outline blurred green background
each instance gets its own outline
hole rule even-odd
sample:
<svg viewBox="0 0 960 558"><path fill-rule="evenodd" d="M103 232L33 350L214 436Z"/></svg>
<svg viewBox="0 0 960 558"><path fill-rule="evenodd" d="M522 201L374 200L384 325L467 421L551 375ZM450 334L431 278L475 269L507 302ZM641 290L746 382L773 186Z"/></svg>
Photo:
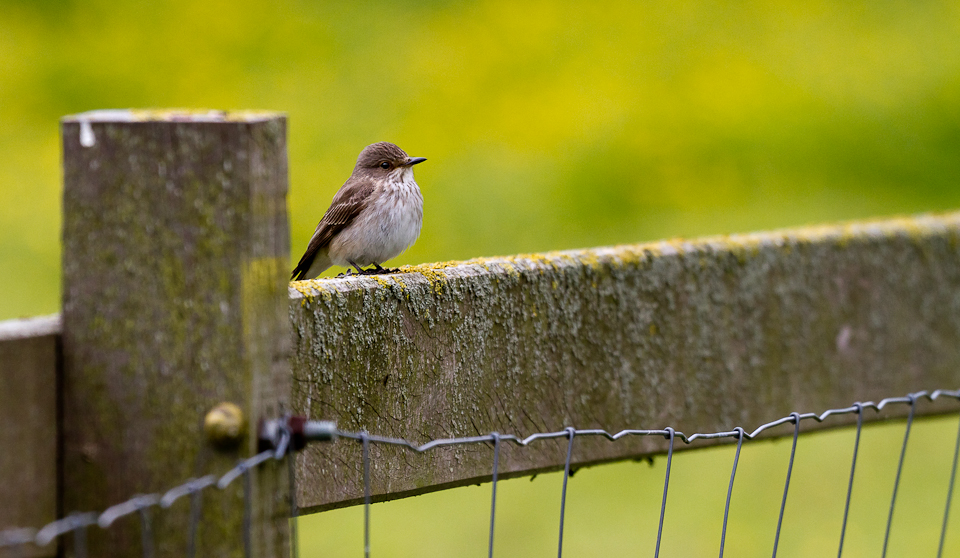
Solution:
<svg viewBox="0 0 960 558"><path fill-rule="evenodd" d="M361 147L385 139L430 160L416 171L427 204L420 241L393 265L731 232L960 207L960 3L918 1L838 2L431 2L275 2L2 0L0 14L0 319L54 312L59 308L60 187L58 117L99 108L170 107L283 110L289 114L291 249L298 257L334 192L348 176ZM431 549L427 554L482 554L485 489L463 489L375 507L399 518L377 524L378 554L421 554L389 539L425 536L423 528L450 535L468 526L476 540L451 535L450 544L472 541L468 548ZM581 472L573 486L570 530L588 537L625 518L621 507L603 504L603 491L619 492L626 479L650 479L655 494L661 473L635 464ZM539 514L517 504L515 523L501 528L504 555L548 554L524 546L528 533L553 530L554 508ZM358 527L355 509L305 519L304 548L319 548L347 531L337 521ZM678 457L678 462L723 477L730 457L719 450ZM821 468L847 468L827 441L812 442ZM632 540L613 533L582 545L583 553ZM545 487L547 501L555 500L554 482L544 475L535 482L513 481L503 486ZM446 521L414 519L417 502L430 502ZM700 502L694 476L689 491L688 509ZM693 523L673 533L677 538L698 536ZM817 495L818 472L799 495ZM758 489L756 498L777 498L780 488ZM873 486L883 494L890 479L885 471ZM625 523L649 539L649 524ZM951 449L931 445L928 461ZM764 549L769 528L755 529Z"/></svg>
<svg viewBox="0 0 960 558"><path fill-rule="evenodd" d="M953 2L650 2L596 3L530 2L214 2L195 0L148 2L3 0L0 15L0 285L0 319L56 311L59 298L59 218L58 117L90 109L132 107L261 108L289 113L292 250L298 257L334 192L348 176L362 146L385 139L430 160L416 169L426 202L422 239L393 263L415 263L759 229L834 220L960 207L960 4Z"/></svg>

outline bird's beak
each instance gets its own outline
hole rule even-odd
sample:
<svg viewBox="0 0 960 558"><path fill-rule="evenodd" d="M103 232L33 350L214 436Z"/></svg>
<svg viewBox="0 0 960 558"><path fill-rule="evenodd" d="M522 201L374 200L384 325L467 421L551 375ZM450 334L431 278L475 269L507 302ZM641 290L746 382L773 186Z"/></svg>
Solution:
<svg viewBox="0 0 960 558"><path fill-rule="evenodd" d="M420 157L409 157L404 166L412 166L423 162L427 160L426 158Z"/></svg>

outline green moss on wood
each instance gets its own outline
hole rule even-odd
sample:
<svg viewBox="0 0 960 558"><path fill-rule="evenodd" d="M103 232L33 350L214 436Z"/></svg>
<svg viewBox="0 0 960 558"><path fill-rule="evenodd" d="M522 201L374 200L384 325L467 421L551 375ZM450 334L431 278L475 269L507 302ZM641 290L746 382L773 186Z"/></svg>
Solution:
<svg viewBox="0 0 960 558"><path fill-rule="evenodd" d="M189 478L233 467L240 454L220 454L205 446L200 427L204 413L220 401L238 402L250 416L277 415L289 393L289 376L284 368L289 337L285 312L287 247L285 125L276 115L185 115L178 113L133 112L113 118L99 113L64 119L64 426L64 509L101 510L134 494L164 490ZM242 544L235 536L243 521L240 491L224 491L204 503L205 527L199 551L201 555L242 555ZM133 524L90 536L97 555L139 553L139 539ZM283 554L286 521L274 518L275 501L260 498L254 508L256 528L271 548ZM175 554L184 547L188 513L173 513L157 528L158 554ZM283 473L259 475L255 490L283 494L286 484L273 485ZM82 125L89 125L95 142L80 143ZM250 452L255 444L252 433L242 452Z"/></svg>
<svg viewBox="0 0 960 558"><path fill-rule="evenodd" d="M957 248L960 212L690 240L679 239L636 245L409 266L390 276L326 279L291 283L290 317L294 328L294 406L313 417L337 420L342 427L418 440L495 431L520 435L570 426L614 429L675 427L690 432L753 426L796 410L806 411L936 386L952 386L960 360L960 255ZM373 483L378 498L488 476L490 452L479 446L376 461L382 466ZM301 504L318 510L359 497L358 448L343 442L333 448L309 449L301 463ZM575 461L591 462L634 457L663 449L659 440L640 439L613 444L587 440L578 443ZM563 464L563 447L546 442L538 447L506 453L502 470L509 475L547 469Z"/></svg>

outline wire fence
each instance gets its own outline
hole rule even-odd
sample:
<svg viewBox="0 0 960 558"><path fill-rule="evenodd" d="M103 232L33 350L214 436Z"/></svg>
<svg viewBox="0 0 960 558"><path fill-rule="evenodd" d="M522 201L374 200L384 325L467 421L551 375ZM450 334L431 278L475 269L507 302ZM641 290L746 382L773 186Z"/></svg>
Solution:
<svg viewBox="0 0 960 558"><path fill-rule="evenodd" d="M672 461L676 439L688 445L698 440L731 438L737 441L725 502L718 556L724 555L731 498L744 440L752 440L765 431L786 424L793 424L792 443L772 552L773 558L777 555L801 422L807 420L822 422L832 416L855 414L857 418L852 457L837 555L842 558L865 410L879 412L890 405L908 405L909 409L884 534L882 558L886 557L904 461L918 402L925 399L932 402L940 398L960 400L960 390L920 391L901 397L890 397L877 402L858 402L847 407L816 413L794 413L762 425L749 432L740 426L727 431L687 435L670 427L652 430L627 429L612 433L599 429L577 429L570 426L559 431L537 433L524 437L494 432L487 435L438 439L420 445L404 439L340 430L332 423L292 417L267 421L261 433L261 452L240 462L227 472L189 480L162 493L137 495L102 512L73 513L38 529L17 528L0 531L0 549L23 555L28 545L47 546L60 537L72 536L75 557L87 558L86 530L94 525L107 530L120 518L135 514L139 515L143 557L154 556L150 508L166 509L182 498L189 497L190 519L186 556L194 558L203 492L211 488L226 490L241 476L244 507L242 535L246 557L252 552L251 525L252 471L270 460L285 460L290 468L292 483L294 460L288 457L308 443L343 438L361 443L364 496L364 555L370 557L370 513L371 501L370 472L370 444L397 446L418 454L443 447L480 444L492 446L492 482L488 546L488 556L493 557L494 549L500 450L505 442L525 447L534 442L553 439L567 439L559 513L558 558L562 558L566 497L574 440L579 437L600 437L613 442L629 436L661 436L668 440L667 459L654 557L659 558L664 519L667 507ZM958 426L940 533L937 556L942 557L960 454L960 430ZM294 517L298 515L295 486L291 486L290 514ZM292 545L295 556L297 551L296 530L293 521Z"/></svg>

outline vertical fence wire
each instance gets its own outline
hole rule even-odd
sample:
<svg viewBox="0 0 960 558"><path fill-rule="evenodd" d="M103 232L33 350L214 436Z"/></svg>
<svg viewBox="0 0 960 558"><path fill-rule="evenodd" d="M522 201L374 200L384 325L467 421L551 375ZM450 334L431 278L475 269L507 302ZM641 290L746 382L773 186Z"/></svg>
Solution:
<svg viewBox="0 0 960 558"><path fill-rule="evenodd" d="M363 476L364 490L364 554L365 558L369 558L370 554L370 511L371 497L369 463L369 434L365 431L360 433L362 448Z"/></svg>
<svg viewBox="0 0 960 558"><path fill-rule="evenodd" d="M851 467L845 502L838 553L838 558L842 557L846 528L848 520L851 499L858 454L859 445L863 422L863 409L860 402L854 404L857 414L857 423L854 446L853 450Z"/></svg>
<svg viewBox="0 0 960 558"><path fill-rule="evenodd" d="M74 558L87 558L87 528L85 525L77 528L73 531L74 549Z"/></svg>
<svg viewBox="0 0 960 558"><path fill-rule="evenodd" d="M910 409L907 420L904 437L900 454L895 480L884 538L883 548L881 557L885 558L887 554L890 533L902 470L904 460L912 425L916 403L916 398L913 394L907 395L910 405Z"/></svg>
<svg viewBox="0 0 960 558"><path fill-rule="evenodd" d="M576 430L572 427L567 427L565 430L569 438L563 477L561 500L559 528L558 558L562 558L563 537L564 531L565 504L568 480L570 472L570 468L572 453L573 442Z"/></svg>
<svg viewBox="0 0 960 558"><path fill-rule="evenodd" d="M745 433L742 427L738 427L734 430L737 432L737 444L735 456L733 463L725 504L720 545L719 558L723 558L725 545L725 538L727 530L729 512L733 487L737 469L740 454Z"/></svg>
<svg viewBox="0 0 960 558"><path fill-rule="evenodd" d="M781 530L789 488L795 456L798 436L800 427L800 418L798 413L795 412L790 415L795 425L790 456L780 511L778 520L772 557L776 558Z"/></svg>
<svg viewBox="0 0 960 558"><path fill-rule="evenodd" d="M243 498L244 502L243 519L243 538L244 554L245 558L252 558L252 552L252 475L249 467L243 468Z"/></svg>
<svg viewBox="0 0 960 558"><path fill-rule="evenodd" d="M665 513L670 476L675 437L675 430L670 427L666 427L667 435L669 440L669 444L663 494L662 499L656 545L655 552L655 558L658 558L661 544L661 539Z"/></svg>
<svg viewBox="0 0 960 558"><path fill-rule="evenodd" d="M194 558L196 555L196 542L201 512L202 499L202 492L198 490L193 490L190 495L190 516L188 536L188 544L186 554L187 558Z"/></svg>
<svg viewBox="0 0 960 558"><path fill-rule="evenodd" d="M494 532L497 488L500 446L500 435L495 431L491 435L494 441L494 456L493 463L492 486L490 521L489 531L488 558L493 558Z"/></svg>
<svg viewBox="0 0 960 558"><path fill-rule="evenodd" d="M290 498L290 516L289 525L291 537L290 536L291 554L293 558L299 558L298 516L299 512L297 500L296 473L295 467L296 461L296 454L291 451L286 457L288 471Z"/></svg>
<svg viewBox="0 0 960 558"><path fill-rule="evenodd" d="M141 534L141 540L142 554L143 558L153 558L153 548L152 533L149 512L146 507L142 507L137 511L140 518Z"/></svg>
<svg viewBox="0 0 960 558"><path fill-rule="evenodd" d="M949 513L951 505L955 482L958 460L960 456L960 427L958 427L958 432L951 469L951 473L950 478L941 531L939 541L937 557L939 558L942 556L948 522Z"/></svg>

